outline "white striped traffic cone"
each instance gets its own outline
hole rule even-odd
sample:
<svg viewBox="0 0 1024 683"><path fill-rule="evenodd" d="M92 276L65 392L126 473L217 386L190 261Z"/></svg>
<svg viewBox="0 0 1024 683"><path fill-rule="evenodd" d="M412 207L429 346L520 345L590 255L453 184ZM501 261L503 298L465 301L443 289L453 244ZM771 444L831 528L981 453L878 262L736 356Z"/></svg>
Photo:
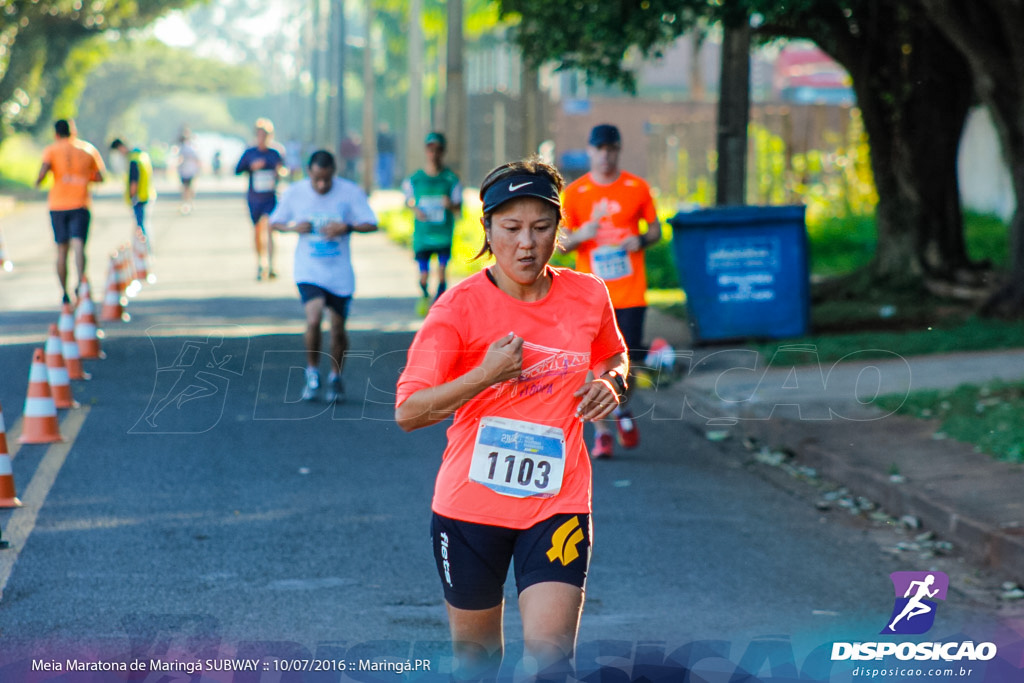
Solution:
<svg viewBox="0 0 1024 683"><path fill-rule="evenodd" d="M132 245L132 255L136 281L141 285L143 282L148 283L155 283L156 277L150 268L150 261L149 257L150 251L147 239L141 229L137 229L133 236Z"/></svg>
<svg viewBox="0 0 1024 683"><path fill-rule="evenodd" d="M8 508L19 507L23 504L17 497L14 483L12 466L6 439L6 431L1 406L0 409L0 508Z"/></svg>
<svg viewBox="0 0 1024 683"><path fill-rule="evenodd" d="M23 412L23 424L19 442L25 444L51 443L64 440L59 431L56 406L51 393L43 349L37 348L34 352L29 378L29 384Z"/></svg>
<svg viewBox="0 0 1024 683"><path fill-rule="evenodd" d="M75 331L75 336L78 344L80 357L87 360L99 359L104 357L100 344L100 332L97 325L94 305L91 299L91 291L87 282L83 280L80 287L78 305L76 310Z"/></svg>
<svg viewBox="0 0 1024 683"><path fill-rule="evenodd" d="M45 347L45 351L48 379L55 404L58 409L77 408L78 404L73 398L67 369L64 362L62 350L63 346L56 324L51 324L47 341Z"/></svg>
<svg viewBox="0 0 1024 683"><path fill-rule="evenodd" d="M81 355L78 343L75 337L75 323L70 304L63 304L58 324L58 329L60 336L65 365L70 379L75 380L90 380L90 375L85 372L81 360Z"/></svg>
<svg viewBox="0 0 1024 683"><path fill-rule="evenodd" d="M100 319L105 322L116 321L127 321L127 315L124 309L121 290L118 280L118 274L119 268L116 257L112 256L109 265L105 298L100 315Z"/></svg>

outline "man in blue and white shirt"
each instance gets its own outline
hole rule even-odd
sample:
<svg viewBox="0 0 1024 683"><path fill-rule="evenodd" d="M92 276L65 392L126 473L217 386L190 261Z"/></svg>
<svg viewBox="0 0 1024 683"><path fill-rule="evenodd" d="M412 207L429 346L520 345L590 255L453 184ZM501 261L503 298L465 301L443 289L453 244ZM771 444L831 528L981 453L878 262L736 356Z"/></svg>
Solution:
<svg viewBox="0 0 1024 683"><path fill-rule="evenodd" d="M294 260L294 276L306 313L305 345L307 354L306 385L302 396L303 400L315 400L319 389L319 364L321 344L321 324L325 307L331 311L331 369L325 398L329 402L341 399L343 392L340 375L348 343L345 325L348 309L355 287L355 278L350 255L350 235L354 232L369 233L377 230L377 219L369 204L365 193L354 183L336 176L336 163L332 154L321 149L311 156L308 167L308 177L289 186L269 219L272 230L299 233Z"/></svg>

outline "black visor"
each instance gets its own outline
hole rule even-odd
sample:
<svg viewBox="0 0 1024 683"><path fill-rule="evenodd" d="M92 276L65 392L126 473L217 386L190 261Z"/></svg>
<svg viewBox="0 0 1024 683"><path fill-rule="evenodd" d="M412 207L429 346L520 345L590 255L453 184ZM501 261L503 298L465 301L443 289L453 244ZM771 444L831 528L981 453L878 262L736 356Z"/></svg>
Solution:
<svg viewBox="0 0 1024 683"><path fill-rule="evenodd" d="M535 197L546 201L560 209L560 199L557 187L551 180L544 176L538 175L516 175L501 180L490 186L482 197L484 215L489 214L505 202L521 197Z"/></svg>

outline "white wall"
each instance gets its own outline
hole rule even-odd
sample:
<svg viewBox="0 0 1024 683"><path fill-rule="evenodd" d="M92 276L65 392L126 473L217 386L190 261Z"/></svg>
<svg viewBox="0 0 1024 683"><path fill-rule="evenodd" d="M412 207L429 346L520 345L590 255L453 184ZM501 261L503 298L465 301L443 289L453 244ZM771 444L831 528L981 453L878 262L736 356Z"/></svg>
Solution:
<svg viewBox="0 0 1024 683"><path fill-rule="evenodd" d="M1010 174L1002 154L1000 142L989 112L986 107L976 107L969 114L961 140L958 155L958 173L961 197L964 208L983 213L994 214L1006 221L1012 216L1016 205Z"/></svg>

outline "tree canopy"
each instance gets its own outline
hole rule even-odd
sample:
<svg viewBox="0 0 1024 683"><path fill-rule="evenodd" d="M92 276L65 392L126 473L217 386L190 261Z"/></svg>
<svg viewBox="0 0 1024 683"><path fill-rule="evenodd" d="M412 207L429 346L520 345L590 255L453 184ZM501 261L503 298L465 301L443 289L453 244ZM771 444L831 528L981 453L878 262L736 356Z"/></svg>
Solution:
<svg viewBox="0 0 1024 683"><path fill-rule="evenodd" d="M526 58L536 63L551 61L563 68L582 68L589 77L631 86L635 79L629 68L631 51L653 57L676 36L702 23L750 21L759 40L787 37L811 39L847 69L851 76L871 146L871 161L879 196L877 219L879 241L874 262L866 273L872 282L901 287L923 286L934 280L973 282L975 269L966 255L956 173L956 153L966 114L975 96L974 83L980 71L970 68L962 45L935 22L934 5L962 6L954 0L790 0L783 4L773 0L641 0L576 0L558 4L540 0L499 0L503 14L519 21L516 37ZM1000 0L988 0L981 5L1001 5Z"/></svg>
<svg viewBox="0 0 1024 683"><path fill-rule="evenodd" d="M48 118L49 108L62 92L70 73L66 68L73 52L83 41L109 31L122 31L147 25L165 12L190 6L200 0L108 0L101 2L83 2L79 0L6 0L0 4L0 138L11 128L31 129L40 119Z"/></svg>
<svg viewBox="0 0 1024 683"><path fill-rule="evenodd" d="M123 42L111 47L109 56L90 73L79 101L77 119L78 128L84 137L104 142L115 134L113 127L118 125L119 119L138 102L145 99L170 95L176 92L211 93L227 96L253 95L260 94L260 78L252 67L231 65L215 60L199 57L187 50L174 48L155 40Z"/></svg>

